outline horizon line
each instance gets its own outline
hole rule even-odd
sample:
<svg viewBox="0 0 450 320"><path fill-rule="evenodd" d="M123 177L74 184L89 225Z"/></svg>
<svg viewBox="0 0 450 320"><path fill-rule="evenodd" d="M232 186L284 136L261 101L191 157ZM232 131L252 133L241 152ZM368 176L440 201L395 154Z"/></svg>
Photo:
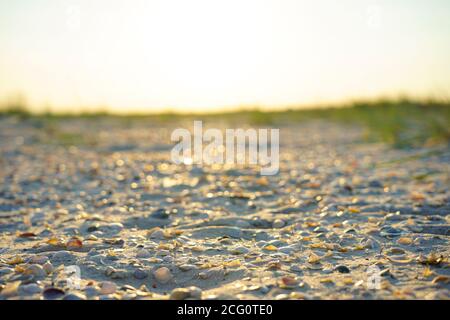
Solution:
<svg viewBox="0 0 450 320"><path fill-rule="evenodd" d="M64 107L58 110L58 107L42 107L38 108L29 106L25 103L18 102L0 103L0 114L9 113L23 113L35 115L55 115L66 116L89 115L133 116L184 115L205 115L243 113L248 112L276 113L292 111L305 111L309 110L345 108L352 107L363 104L369 105L392 104L398 104L402 103L413 104L450 104L450 97L439 97L433 96L417 98L399 94L397 97L389 97L383 96L372 98L361 98L347 99L331 102L323 102L303 104L298 103L274 105L254 104L243 104L231 106L215 107L201 107L197 109L193 107L170 107L152 108L148 107L142 108L137 107L131 108L128 107L118 108L106 106L98 107L79 107L77 111L71 111L75 107ZM185 111L181 109L187 109L190 111Z"/></svg>

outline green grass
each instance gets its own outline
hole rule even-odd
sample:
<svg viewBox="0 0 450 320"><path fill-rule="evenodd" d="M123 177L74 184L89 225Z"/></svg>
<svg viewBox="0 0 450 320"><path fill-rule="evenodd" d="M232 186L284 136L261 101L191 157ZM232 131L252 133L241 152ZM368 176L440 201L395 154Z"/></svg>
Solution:
<svg viewBox="0 0 450 320"><path fill-rule="evenodd" d="M398 100L381 100L369 102L356 102L328 108L302 109L293 109L278 111L264 112L257 109L209 114L181 114L177 113L147 114L134 114L120 115L103 112L95 113L63 114L55 113L33 114L22 106L11 106L0 111L0 117L17 117L21 119L31 118L45 127L62 119L79 118L90 120L96 120L103 117L111 117L120 119L132 125L133 121L153 121L162 124L173 121L201 119L207 122L220 120L234 124L245 123L257 126L277 126L277 124L292 123L315 120L324 120L338 122L344 124L358 124L366 129L365 140L374 142L381 141L401 148L436 143L450 143L450 102L433 100L425 101L416 101L405 99ZM59 138L66 143L75 142L80 138L63 136Z"/></svg>

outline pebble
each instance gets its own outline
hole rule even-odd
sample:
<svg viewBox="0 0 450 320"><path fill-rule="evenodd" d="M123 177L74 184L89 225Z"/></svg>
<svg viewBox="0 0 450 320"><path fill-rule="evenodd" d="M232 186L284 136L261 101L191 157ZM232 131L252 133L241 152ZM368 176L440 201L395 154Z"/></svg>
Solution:
<svg viewBox="0 0 450 320"><path fill-rule="evenodd" d="M313 232L318 233L324 233L328 232L328 229L324 227L316 227L313 231Z"/></svg>
<svg viewBox="0 0 450 320"><path fill-rule="evenodd" d="M117 271L116 270L115 268L111 266L107 266L105 270L105 274L106 276L110 276Z"/></svg>
<svg viewBox="0 0 450 320"><path fill-rule="evenodd" d="M294 252L295 248L294 248L290 246L283 246L285 247L280 247L278 250L279 252L287 254L290 254Z"/></svg>
<svg viewBox="0 0 450 320"><path fill-rule="evenodd" d="M401 248L397 247L393 247L391 248L386 252L391 255L396 255L405 254L405 250Z"/></svg>
<svg viewBox="0 0 450 320"><path fill-rule="evenodd" d="M31 262L37 264L43 265L44 264L48 261L48 257L47 256L43 256L37 255L31 258Z"/></svg>
<svg viewBox="0 0 450 320"><path fill-rule="evenodd" d="M137 296L137 294L135 293L127 293L121 296L123 297L120 297L124 300L131 300L136 298Z"/></svg>
<svg viewBox="0 0 450 320"><path fill-rule="evenodd" d="M292 271L298 273L302 273L303 271L303 270L300 265L295 264L290 267L290 271Z"/></svg>
<svg viewBox="0 0 450 320"><path fill-rule="evenodd" d="M89 233L94 232L98 230L99 230L99 224L97 223L93 223L95 224L92 224L86 228L86 231Z"/></svg>
<svg viewBox="0 0 450 320"><path fill-rule="evenodd" d="M63 250L64 251L58 251L53 254L52 259L52 260L59 261L65 261L72 260L76 257L71 252Z"/></svg>
<svg viewBox="0 0 450 320"><path fill-rule="evenodd" d="M111 223L100 226L99 229L100 231L113 235L120 233L123 229L124 228L123 224L116 222L115 223Z"/></svg>
<svg viewBox="0 0 450 320"><path fill-rule="evenodd" d="M32 284L21 285L19 289L20 291L25 293L28 294L36 294L41 292L42 290L42 289L39 285L35 283L30 283Z"/></svg>
<svg viewBox="0 0 450 320"><path fill-rule="evenodd" d="M258 241L256 244L257 247L261 248L265 247L268 243L267 241Z"/></svg>
<svg viewBox="0 0 450 320"><path fill-rule="evenodd" d="M236 247L230 250L231 253L236 255L245 254L249 252L250 250L247 248L243 246L240 246Z"/></svg>
<svg viewBox="0 0 450 320"><path fill-rule="evenodd" d="M116 284L113 282L108 281L104 281L99 284L100 292L103 295L107 295L112 294L116 292L117 288Z"/></svg>
<svg viewBox="0 0 450 320"><path fill-rule="evenodd" d="M384 218L384 220L389 221L401 221L407 218L405 215L401 215L398 211L397 213L391 213L387 214Z"/></svg>
<svg viewBox="0 0 450 320"><path fill-rule="evenodd" d="M403 230L395 228L388 226L384 226L386 227L381 228L380 233L381 236L386 237L397 237L403 234L404 232Z"/></svg>
<svg viewBox="0 0 450 320"><path fill-rule="evenodd" d="M167 263L171 263L175 260L174 259L172 256L168 255L166 256L165 256L162 258L163 262Z"/></svg>
<svg viewBox="0 0 450 320"><path fill-rule="evenodd" d="M202 295L202 291L201 289L197 287L191 286L192 287L184 288L177 288L173 290L172 291L170 295L169 299L174 300L197 299L195 300L201 299Z"/></svg>
<svg viewBox="0 0 450 320"><path fill-rule="evenodd" d="M100 290L98 287L94 286L87 286L84 290L86 296L90 297L97 296L99 294Z"/></svg>
<svg viewBox="0 0 450 320"><path fill-rule="evenodd" d="M86 300L86 296L80 293L68 293L70 294L66 294L63 298L63 300Z"/></svg>
<svg viewBox="0 0 450 320"><path fill-rule="evenodd" d="M244 229L252 227L250 226L252 225L248 222L243 220L239 220L236 222L236 226L240 228L244 228Z"/></svg>
<svg viewBox="0 0 450 320"><path fill-rule="evenodd" d="M98 237L93 234L91 234L87 236L86 239L86 240L93 241L97 241L98 239Z"/></svg>
<svg viewBox="0 0 450 320"><path fill-rule="evenodd" d="M37 264L33 264L28 267L27 270L29 272L33 275L37 277L45 277L47 274L43 267L41 265Z"/></svg>
<svg viewBox="0 0 450 320"><path fill-rule="evenodd" d="M161 256L161 257L165 256L170 255L170 251L166 250L162 249L164 250L158 250L156 253L157 256Z"/></svg>
<svg viewBox="0 0 450 320"><path fill-rule="evenodd" d="M372 249L376 248L376 246L373 240L371 239L367 239L366 241L362 243L362 246L367 249Z"/></svg>
<svg viewBox="0 0 450 320"><path fill-rule="evenodd" d="M172 278L173 277L170 271L167 267L161 267L156 270L153 273L154 276L157 281L164 284L165 283L169 282Z"/></svg>
<svg viewBox="0 0 450 320"><path fill-rule="evenodd" d="M183 265L179 265L178 268L182 271L197 270L197 267L195 265L191 264L181 264Z"/></svg>
<svg viewBox="0 0 450 320"><path fill-rule="evenodd" d="M374 188L383 188L383 184L380 181L376 180L371 180L369 183L369 187Z"/></svg>
<svg viewBox="0 0 450 320"><path fill-rule="evenodd" d="M52 273L54 269L52 264L50 262L46 262L43 266L43 268L47 274L48 274Z"/></svg>
<svg viewBox="0 0 450 320"><path fill-rule="evenodd" d="M136 253L136 257L139 258L147 258L151 257L151 255L149 251L145 249L139 249Z"/></svg>
<svg viewBox="0 0 450 320"><path fill-rule="evenodd" d="M190 238L183 235L182 235L178 237L177 240L178 241L182 243L186 243L192 240Z"/></svg>
<svg viewBox="0 0 450 320"><path fill-rule="evenodd" d="M41 212L37 212L32 215L31 220L32 225L34 225L42 223L42 221L45 221L45 213Z"/></svg>
<svg viewBox="0 0 450 320"><path fill-rule="evenodd" d="M218 242L223 245L229 245L233 244L233 240L228 238L222 238L224 239L219 239Z"/></svg>
<svg viewBox="0 0 450 320"><path fill-rule="evenodd" d="M0 276L6 275L14 272L14 269L10 268L1 268L0 271Z"/></svg>
<svg viewBox="0 0 450 320"><path fill-rule="evenodd" d="M111 279L126 279L128 276L129 275L127 271L123 269L119 269L121 270L116 270L109 275Z"/></svg>
<svg viewBox="0 0 450 320"><path fill-rule="evenodd" d="M351 226L356 225L360 222L359 221L354 219L348 219L342 222L343 227L344 226L347 227Z"/></svg>
<svg viewBox="0 0 450 320"><path fill-rule="evenodd" d="M272 240L265 243L268 245L272 245L276 247L282 247L288 245L286 241L280 240Z"/></svg>
<svg viewBox="0 0 450 320"><path fill-rule="evenodd" d="M272 237L266 232L262 231L258 231L255 236L255 240L258 241L262 241L262 240L266 241L270 239Z"/></svg>
<svg viewBox="0 0 450 320"><path fill-rule="evenodd" d="M277 219L273 221L272 227L275 228L283 228L285 226L285 222L284 221L280 219Z"/></svg>
<svg viewBox="0 0 450 320"><path fill-rule="evenodd" d="M350 269L346 266L344 265L340 265L338 266L334 269L340 273L350 273Z"/></svg>
<svg viewBox="0 0 450 320"><path fill-rule="evenodd" d="M158 219L168 219L170 215L167 210L163 209L164 208L159 208L150 214L150 217Z"/></svg>
<svg viewBox="0 0 450 320"><path fill-rule="evenodd" d="M153 239L157 239L161 240L165 239L164 235L164 231L162 229L158 229L154 231L149 235L149 238Z"/></svg>
<svg viewBox="0 0 450 320"><path fill-rule="evenodd" d="M55 300L61 298L63 295L64 297L64 290L54 287L49 287L45 289L44 288L43 295L44 299L49 300Z"/></svg>
<svg viewBox="0 0 450 320"><path fill-rule="evenodd" d="M140 280L144 279L148 277L148 273L144 270L139 268L140 269L136 269L133 274L135 278Z"/></svg>
<svg viewBox="0 0 450 320"><path fill-rule="evenodd" d="M21 282L19 281L15 281L7 283L6 284L2 289L0 292L0 295L4 297L12 297L17 295L18 293L18 289L20 285Z"/></svg>

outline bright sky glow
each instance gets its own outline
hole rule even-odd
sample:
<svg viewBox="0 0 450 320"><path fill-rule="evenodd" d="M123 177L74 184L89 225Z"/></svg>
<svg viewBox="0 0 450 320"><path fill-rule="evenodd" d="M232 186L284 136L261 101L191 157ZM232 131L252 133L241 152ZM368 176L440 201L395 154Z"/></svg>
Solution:
<svg viewBox="0 0 450 320"><path fill-rule="evenodd" d="M0 102L20 93L25 95L29 104L38 110L50 107L54 110L90 110L98 108L121 112L173 110L190 111L253 105L272 107L296 104L315 104L357 98L406 95L417 97L450 95L450 0L324 0L312 1L290 0L145 0L116 1L110 0L0 0Z"/></svg>

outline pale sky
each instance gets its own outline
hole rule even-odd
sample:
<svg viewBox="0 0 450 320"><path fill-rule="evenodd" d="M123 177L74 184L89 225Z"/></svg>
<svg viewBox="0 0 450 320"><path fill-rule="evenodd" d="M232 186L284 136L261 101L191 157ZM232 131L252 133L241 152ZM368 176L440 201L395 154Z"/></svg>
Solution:
<svg viewBox="0 0 450 320"><path fill-rule="evenodd" d="M291 0L119 0L0 0L0 103L21 93L37 111L50 107L54 110L91 110L98 108L121 112L173 110L188 111L255 105L271 107L299 104L303 105L388 96L408 95L413 97L450 96L450 0L319 0L313 1Z"/></svg>

